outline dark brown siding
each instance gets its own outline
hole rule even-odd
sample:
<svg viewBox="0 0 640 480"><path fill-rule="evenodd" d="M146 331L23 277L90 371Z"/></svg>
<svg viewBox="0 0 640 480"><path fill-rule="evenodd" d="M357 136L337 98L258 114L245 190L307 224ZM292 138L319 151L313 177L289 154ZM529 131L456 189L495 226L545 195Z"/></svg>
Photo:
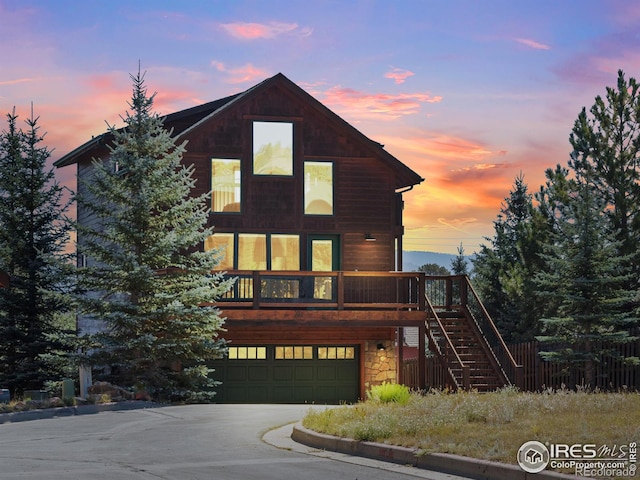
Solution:
<svg viewBox="0 0 640 480"><path fill-rule="evenodd" d="M225 111L188 134L187 153L183 162L195 165L197 180L195 194L207 192L211 189L210 168L211 158L240 158L242 162L242 212L238 214L211 214L211 222L219 232L234 232L297 233L302 235L302 245L306 244L306 234L332 234L341 236L343 270L394 270L394 228L397 224L394 187L394 172L382 159L374 157L343 125L330 119L327 115L285 90L275 85L260 94L235 103ZM252 175L252 124L253 120L271 120L292 122L294 126L294 173L293 177L257 176ZM329 160L334 162L334 216L311 216L303 214L303 166L305 160ZM364 242L365 233L374 235L377 242Z"/></svg>

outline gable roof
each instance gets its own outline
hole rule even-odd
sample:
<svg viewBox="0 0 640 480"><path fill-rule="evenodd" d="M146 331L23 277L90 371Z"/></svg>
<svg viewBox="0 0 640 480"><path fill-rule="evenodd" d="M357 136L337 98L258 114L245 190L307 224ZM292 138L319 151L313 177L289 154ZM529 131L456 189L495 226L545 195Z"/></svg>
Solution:
<svg viewBox="0 0 640 480"><path fill-rule="evenodd" d="M173 129L174 138L178 140L197 129L208 121L222 114L238 103L277 84L314 109L328 120L339 128L346 131L375 156L380 158L388 164L396 174L396 188L411 187L422 182L423 178L395 157L385 150L383 145L368 138L358 130L282 74L278 73L243 92L167 115L164 119L164 123L167 128ZM76 163L82 158L88 155L100 146L107 144L110 139L111 135L107 132L90 140L59 159L53 164L59 168Z"/></svg>

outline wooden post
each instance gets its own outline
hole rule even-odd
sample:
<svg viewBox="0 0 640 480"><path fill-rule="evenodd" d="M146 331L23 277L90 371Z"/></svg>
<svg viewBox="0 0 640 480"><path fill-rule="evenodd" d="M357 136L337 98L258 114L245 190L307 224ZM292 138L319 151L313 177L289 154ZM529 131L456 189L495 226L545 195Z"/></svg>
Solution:
<svg viewBox="0 0 640 480"><path fill-rule="evenodd" d="M341 271L337 273L337 306L338 310L344 310L344 272Z"/></svg>
<svg viewBox="0 0 640 480"><path fill-rule="evenodd" d="M397 359L397 384L404 384L404 328L400 327L396 329Z"/></svg>
<svg viewBox="0 0 640 480"><path fill-rule="evenodd" d="M426 324L422 323L419 327L418 359L418 387L421 391L426 389L426 347L425 343L426 331Z"/></svg>
<svg viewBox="0 0 640 480"><path fill-rule="evenodd" d="M461 303L464 307L468 305L468 278L467 276L463 276L461 277L460 278L460 297Z"/></svg>
<svg viewBox="0 0 640 480"><path fill-rule="evenodd" d="M261 297L261 279L259 271L253 271L253 284L252 288L253 292L253 309L259 309L260 305Z"/></svg>

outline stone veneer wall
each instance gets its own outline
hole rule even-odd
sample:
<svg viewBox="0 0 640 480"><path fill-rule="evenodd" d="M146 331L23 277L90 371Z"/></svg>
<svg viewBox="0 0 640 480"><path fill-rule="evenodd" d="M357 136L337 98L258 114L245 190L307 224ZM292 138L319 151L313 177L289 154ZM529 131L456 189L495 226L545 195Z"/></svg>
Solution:
<svg viewBox="0 0 640 480"><path fill-rule="evenodd" d="M384 382L393 383L397 383L396 353L393 341L365 341L364 378L364 382L366 390L372 386L381 384ZM385 350L377 350L378 343L383 343Z"/></svg>

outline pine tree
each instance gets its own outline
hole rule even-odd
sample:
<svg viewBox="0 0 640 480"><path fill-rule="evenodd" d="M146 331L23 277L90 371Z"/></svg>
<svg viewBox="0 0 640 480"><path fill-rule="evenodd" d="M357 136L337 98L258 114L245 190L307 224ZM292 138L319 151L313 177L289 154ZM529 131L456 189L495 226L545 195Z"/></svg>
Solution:
<svg viewBox="0 0 640 480"><path fill-rule="evenodd" d="M458 255L451 261L451 270L453 275L468 275L468 269L467 260L464 254L464 250L462 242L457 249Z"/></svg>
<svg viewBox="0 0 640 480"><path fill-rule="evenodd" d="M206 227L208 218L206 195L194 197L190 195L195 184L192 168L181 164L186 145L176 143L158 115L152 112L154 95L148 96L143 74L132 75L133 92L123 129L108 128L113 139L109 159L93 160L93 177L80 185L78 201L97 221L78 226L80 252L89 258L88 266L80 271L81 286L87 294L81 297L83 313L103 325L101 331L88 337L92 344L85 362L94 365L108 366L117 382L125 386L143 389L156 399L192 401L210 397L213 383L208 376L207 361L221 357L225 342L218 337L224 322L213 302L230 288L230 282L211 272L217 264L216 251L203 252L201 247L203 240L213 232Z"/></svg>
<svg viewBox="0 0 640 480"><path fill-rule="evenodd" d="M553 219L554 225L552 238L543 257L548 268L538 273L535 278L541 297L557 307L555 314L542 318L543 334L537 338L551 349L540 353L542 357L550 361L561 362L566 366L576 365L582 368L584 384L592 387L596 386L595 367L604 354L614 355L610 345L630 341L629 328L637 320L632 313L633 291L624 290L630 276L629 269L625 267L625 258L618 255L619 242L608 230L606 207L589 175L585 177L579 174L575 179L566 179L566 172L558 168L555 172L548 170L547 198L545 204L550 210L549 218ZM636 358L625 359L636 362Z"/></svg>
<svg viewBox="0 0 640 480"><path fill-rule="evenodd" d="M623 72L619 69L616 89L607 86L605 100L600 96L596 97L594 105L590 109L588 113L584 107L575 122L570 138L573 149L569 163L569 167L584 176L589 175L592 181L597 194L604 202L608 224L604 225L610 233L615 233L619 248L618 254L627 258L635 274L630 279L629 288L637 288L640 276L640 252L638 248L638 239L640 232L640 86L634 78L626 80Z"/></svg>
<svg viewBox="0 0 640 480"><path fill-rule="evenodd" d="M538 332L538 318L544 305L536 301L535 286L533 276L542 267L539 256L548 228L544 220L533 207L532 197L524 180L524 176L520 174L514 181L514 186L502 206L498 218L494 223L495 236L489 239L491 246L483 245L480 251L473 260L474 272L474 281L486 307L506 341L511 342L531 341Z"/></svg>
<svg viewBox="0 0 640 480"><path fill-rule="evenodd" d="M418 270L419 272L423 272L428 275L439 276L447 276L451 274L451 273L447 268L434 263L428 263L419 267Z"/></svg>
<svg viewBox="0 0 640 480"><path fill-rule="evenodd" d="M53 170L46 166L51 152L41 144L43 137L39 132L38 119L32 115L26 122L26 130L18 128L15 111L7 115L8 129L0 134L0 269L11 277L9 286L0 290L0 385L9 387L15 396L20 396L25 389L42 389L47 381L58 381L68 374L71 363L69 353L74 349L73 340L75 332L66 328L59 320L71 309L69 293L71 268L69 257L64 250L69 238L70 223L65 216L69 205L64 199L62 187L55 182Z"/></svg>

